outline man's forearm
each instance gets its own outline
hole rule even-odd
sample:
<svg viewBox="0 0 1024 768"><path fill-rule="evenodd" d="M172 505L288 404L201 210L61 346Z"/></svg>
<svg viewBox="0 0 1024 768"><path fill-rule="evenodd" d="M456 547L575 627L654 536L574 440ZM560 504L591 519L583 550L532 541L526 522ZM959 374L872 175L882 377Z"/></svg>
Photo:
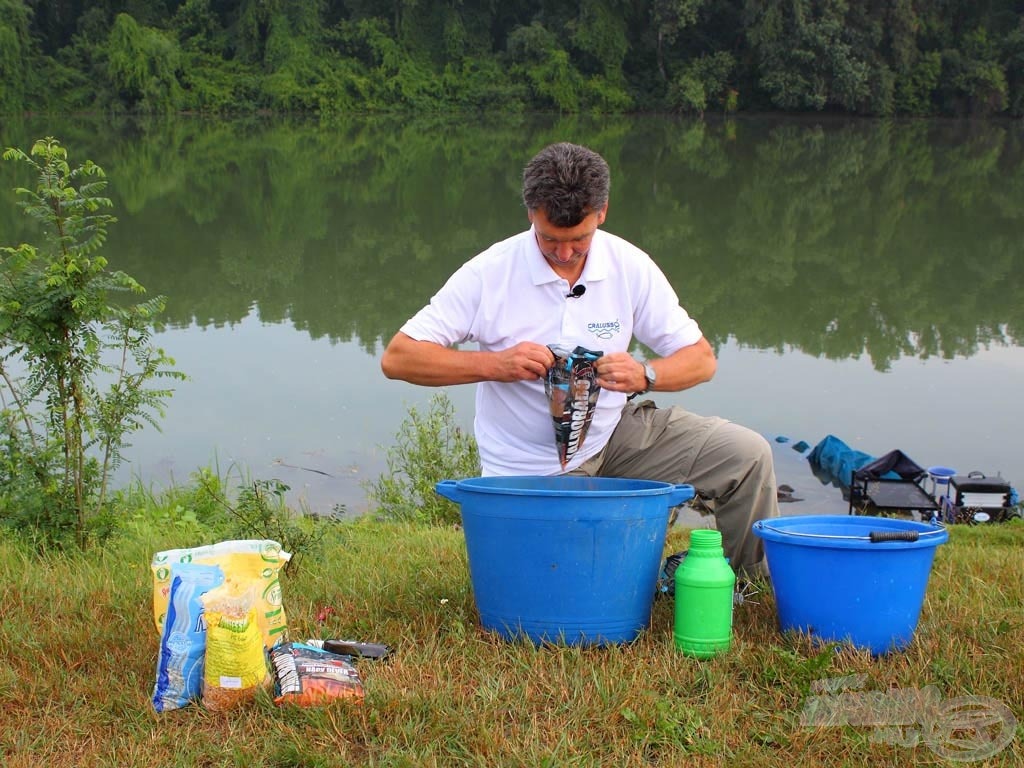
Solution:
<svg viewBox="0 0 1024 768"><path fill-rule="evenodd" d="M489 373L491 353L469 350L458 350L427 341L418 341L400 332L389 343L381 358L381 368L388 379L397 379L424 386L441 386L474 383L492 378Z"/></svg>
<svg viewBox="0 0 1024 768"><path fill-rule="evenodd" d="M708 381L714 376L717 366L714 351L705 338L695 344L681 349L669 356L651 361L657 373L657 385L655 389L661 391L681 391Z"/></svg>

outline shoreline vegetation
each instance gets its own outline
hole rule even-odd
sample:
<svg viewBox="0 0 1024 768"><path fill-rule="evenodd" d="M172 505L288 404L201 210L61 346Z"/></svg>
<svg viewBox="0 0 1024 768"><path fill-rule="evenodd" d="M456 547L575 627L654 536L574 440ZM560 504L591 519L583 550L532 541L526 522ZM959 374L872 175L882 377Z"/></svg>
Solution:
<svg viewBox="0 0 1024 768"><path fill-rule="evenodd" d="M773 111L890 116L1024 116L1024 19L1016 2L808 3L803 0L643 0L629 4L613 1L471 4L323 0L317 3L286 3L279 0L204 0L77 3L0 0L0 113L100 111L106 113L306 113L327 116L383 112L432 113L456 111L593 113L676 112L691 114Z"/></svg>

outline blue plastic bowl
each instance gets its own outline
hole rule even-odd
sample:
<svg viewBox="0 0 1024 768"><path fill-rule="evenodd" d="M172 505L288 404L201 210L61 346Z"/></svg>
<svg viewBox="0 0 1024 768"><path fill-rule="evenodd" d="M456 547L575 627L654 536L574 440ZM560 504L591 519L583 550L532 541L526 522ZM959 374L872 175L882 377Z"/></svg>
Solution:
<svg viewBox="0 0 1024 768"><path fill-rule="evenodd" d="M786 517L759 521L752 526L755 534L763 539L776 600L780 629L807 633L823 641L850 642L877 655L906 648L916 630L936 547L948 540L948 532L939 524L868 516L826 515ZM896 540L871 541L872 533L876 538Z"/></svg>
<svg viewBox="0 0 1024 768"><path fill-rule="evenodd" d="M670 510L694 497L693 486L632 479L556 476L548 477L492 477L442 481L435 486L438 493L460 504L472 587L482 626L507 638L527 637L535 643L559 642L571 645L599 645L632 641L649 622Z"/></svg>

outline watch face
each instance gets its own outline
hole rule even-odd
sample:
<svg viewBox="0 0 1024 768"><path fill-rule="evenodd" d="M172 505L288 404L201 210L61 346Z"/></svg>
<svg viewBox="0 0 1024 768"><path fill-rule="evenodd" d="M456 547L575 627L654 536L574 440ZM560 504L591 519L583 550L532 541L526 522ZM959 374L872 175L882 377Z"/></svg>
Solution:
<svg viewBox="0 0 1024 768"><path fill-rule="evenodd" d="M652 366L647 363L644 367L647 386L646 391L650 391L653 387L655 383L656 379L656 374Z"/></svg>

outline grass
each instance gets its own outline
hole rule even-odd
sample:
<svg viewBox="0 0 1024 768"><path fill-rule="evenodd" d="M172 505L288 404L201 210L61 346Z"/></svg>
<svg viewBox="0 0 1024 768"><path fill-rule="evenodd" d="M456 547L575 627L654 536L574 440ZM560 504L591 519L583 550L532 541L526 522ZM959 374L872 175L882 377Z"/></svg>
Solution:
<svg viewBox="0 0 1024 768"><path fill-rule="evenodd" d="M540 647L502 640L479 629L469 582L462 533L457 528L365 520L330 525L317 554L282 584L292 639L332 637L385 642L397 650L388 661L359 661L367 699L311 709L277 708L266 695L247 708L217 714L195 706L157 716L150 705L158 640L152 617L150 555L161 549L211 542L185 537L180 526L144 526L97 551L41 557L0 539L0 752L6 766L265 766L269 768L337 766L581 766L948 765L912 731L904 744L886 743L870 726L801 726L800 713L818 680L864 674L867 692L937 686L943 698L973 695L997 698L1024 721L1024 524L952 528L950 543L939 546L916 638L906 651L877 659L850 647L820 648L805 637L778 633L771 594L736 610L733 649L710 661L695 661L677 652L671 642L672 599L657 599L650 627L633 644L607 648ZM974 766L1024 765L1024 729L1020 726L1008 747ZM686 532L673 529L665 548L669 553L685 546Z"/></svg>

